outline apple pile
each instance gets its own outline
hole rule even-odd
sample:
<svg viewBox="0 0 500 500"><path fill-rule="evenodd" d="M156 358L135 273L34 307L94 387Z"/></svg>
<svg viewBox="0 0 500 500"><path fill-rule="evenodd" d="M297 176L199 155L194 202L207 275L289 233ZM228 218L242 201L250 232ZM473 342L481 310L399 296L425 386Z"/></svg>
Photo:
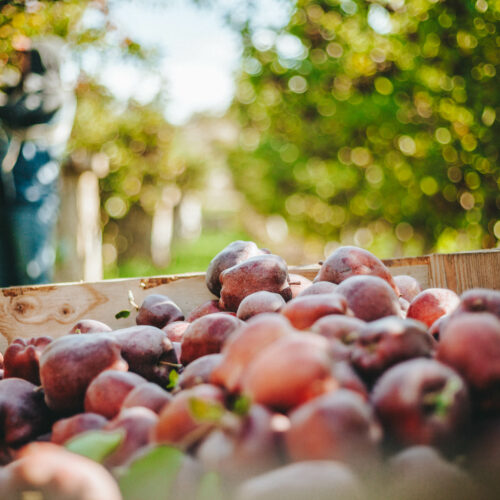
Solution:
<svg viewBox="0 0 500 500"><path fill-rule="evenodd" d="M417 499L500 499L500 291L473 288L460 295L442 287L423 290L412 276L392 276L382 262L368 251L354 247L340 247L325 260L313 282L288 272L287 262L250 242L234 241L214 257L206 273L206 285L215 297L186 316L167 295L150 294L138 309L135 326L114 330L96 319L81 320L64 336L54 340L46 330L36 338L14 340L0 358L0 498L9 500L44 499L64 500L193 499L253 500L302 499L396 500Z"/></svg>

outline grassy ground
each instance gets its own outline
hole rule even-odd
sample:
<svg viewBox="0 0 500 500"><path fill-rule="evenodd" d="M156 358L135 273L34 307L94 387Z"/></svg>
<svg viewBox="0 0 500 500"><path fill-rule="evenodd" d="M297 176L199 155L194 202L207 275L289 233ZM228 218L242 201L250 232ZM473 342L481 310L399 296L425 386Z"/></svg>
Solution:
<svg viewBox="0 0 500 500"><path fill-rule="evenodd" d="M172 258L170 264L164 268L159 268L155 267L150 258L133 258L119 263L119 265L105 270L104 279L159 275L166 274L174 274L201 271L205 271L213 257L227 245L231 242L238 239L247 240L251 239L248 235L240 231L224 231L208 230L203 232L197 240L193 241L175 241L172 247Z"/></svg>

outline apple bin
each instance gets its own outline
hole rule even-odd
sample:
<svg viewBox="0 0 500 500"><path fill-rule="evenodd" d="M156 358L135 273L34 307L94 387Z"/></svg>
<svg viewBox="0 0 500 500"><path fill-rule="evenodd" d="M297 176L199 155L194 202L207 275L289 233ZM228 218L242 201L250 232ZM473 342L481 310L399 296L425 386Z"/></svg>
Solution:
<svg viewBox="0 0 500 500"><path fill-rule="evenodd" d="M198 307L218 298L208 290L205 273L6 288L1 290L0 339L0 366L6 373L0 384L0 498L21 499L28 492L56 499L220 498L224 500L328 498L338 499L500 498L500 291L500 249L382 260L388 279L380 275L331 281L320 264L287 268L294 280L319 281L316 292L299 300L267 291L258 292L270 311L253 318L252 305L247 316L229 295L203 312ZM160 295L169 297L169 331L149 313L144 320L139 306L149 303L153 311ZM407 300L393 293L412 281L400 278L395 286L390 275L414 277L422 289ZM16 355L39 360L43 370L33 372L31 361L13 362L26 366L26 371L7 374ZM97 335L68 335L82 321L95 319ZM371 304L385 301L397 303L380 314ZM360 294L357 280L374 287ZM337 283L332 293L326 280ZM194 328L203 317L204 327ZM142 332L139 341L134 328Z"/></svg>

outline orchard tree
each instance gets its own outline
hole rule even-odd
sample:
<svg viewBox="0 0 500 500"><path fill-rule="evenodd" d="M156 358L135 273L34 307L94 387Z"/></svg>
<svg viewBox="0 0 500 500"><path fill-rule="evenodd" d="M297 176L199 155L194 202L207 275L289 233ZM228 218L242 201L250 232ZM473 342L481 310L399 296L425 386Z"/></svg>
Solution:
<svg viewBox="0 0 500 500"><path fill-rule="evenodd" d="M499 111L500 93L497 74L500 70L500 3L486 0L464 2L431 0L297 0L287 27L277 30L252 29L250 21L240 28L244 39L244 60L232 111L242 128L238 147L230 153L230 163L238 187L263 214L282 214L295 233L324 242L357 243L383 256L420 253L426 251L454 251L494 247L500 239Z"/></svg>

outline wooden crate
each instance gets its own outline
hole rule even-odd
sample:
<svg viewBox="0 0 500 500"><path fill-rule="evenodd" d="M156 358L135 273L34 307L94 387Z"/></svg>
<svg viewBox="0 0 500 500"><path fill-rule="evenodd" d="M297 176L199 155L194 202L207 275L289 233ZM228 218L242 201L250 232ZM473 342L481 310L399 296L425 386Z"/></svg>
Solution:
<svg viewBox="0 0 500 500"><path fill-rule="evenodd" d="M45 335L56 337L66 334L77 321L84 318L99 319L113 328L122 328L135 324L135 312L127 318L116 319L115 314L122 310L131 309L128 297L131 291L137 303L141 303L145 296L152 293L166 294L179 305L186 314L205 301L215 298L206 287L203 272L178 275L110 280L93 283L72 283L22 287L0 288L0 351L4 351L8 344L16 337L31 337ZM417 257L383 260L393 275L408 274L416 278L424 288L435 287L447 287L459 293L473 287L500 289L500 249L447 254L435 254ZM310 279L316 276L319 265L291 267L290 272L300 274Z"/></svg>

